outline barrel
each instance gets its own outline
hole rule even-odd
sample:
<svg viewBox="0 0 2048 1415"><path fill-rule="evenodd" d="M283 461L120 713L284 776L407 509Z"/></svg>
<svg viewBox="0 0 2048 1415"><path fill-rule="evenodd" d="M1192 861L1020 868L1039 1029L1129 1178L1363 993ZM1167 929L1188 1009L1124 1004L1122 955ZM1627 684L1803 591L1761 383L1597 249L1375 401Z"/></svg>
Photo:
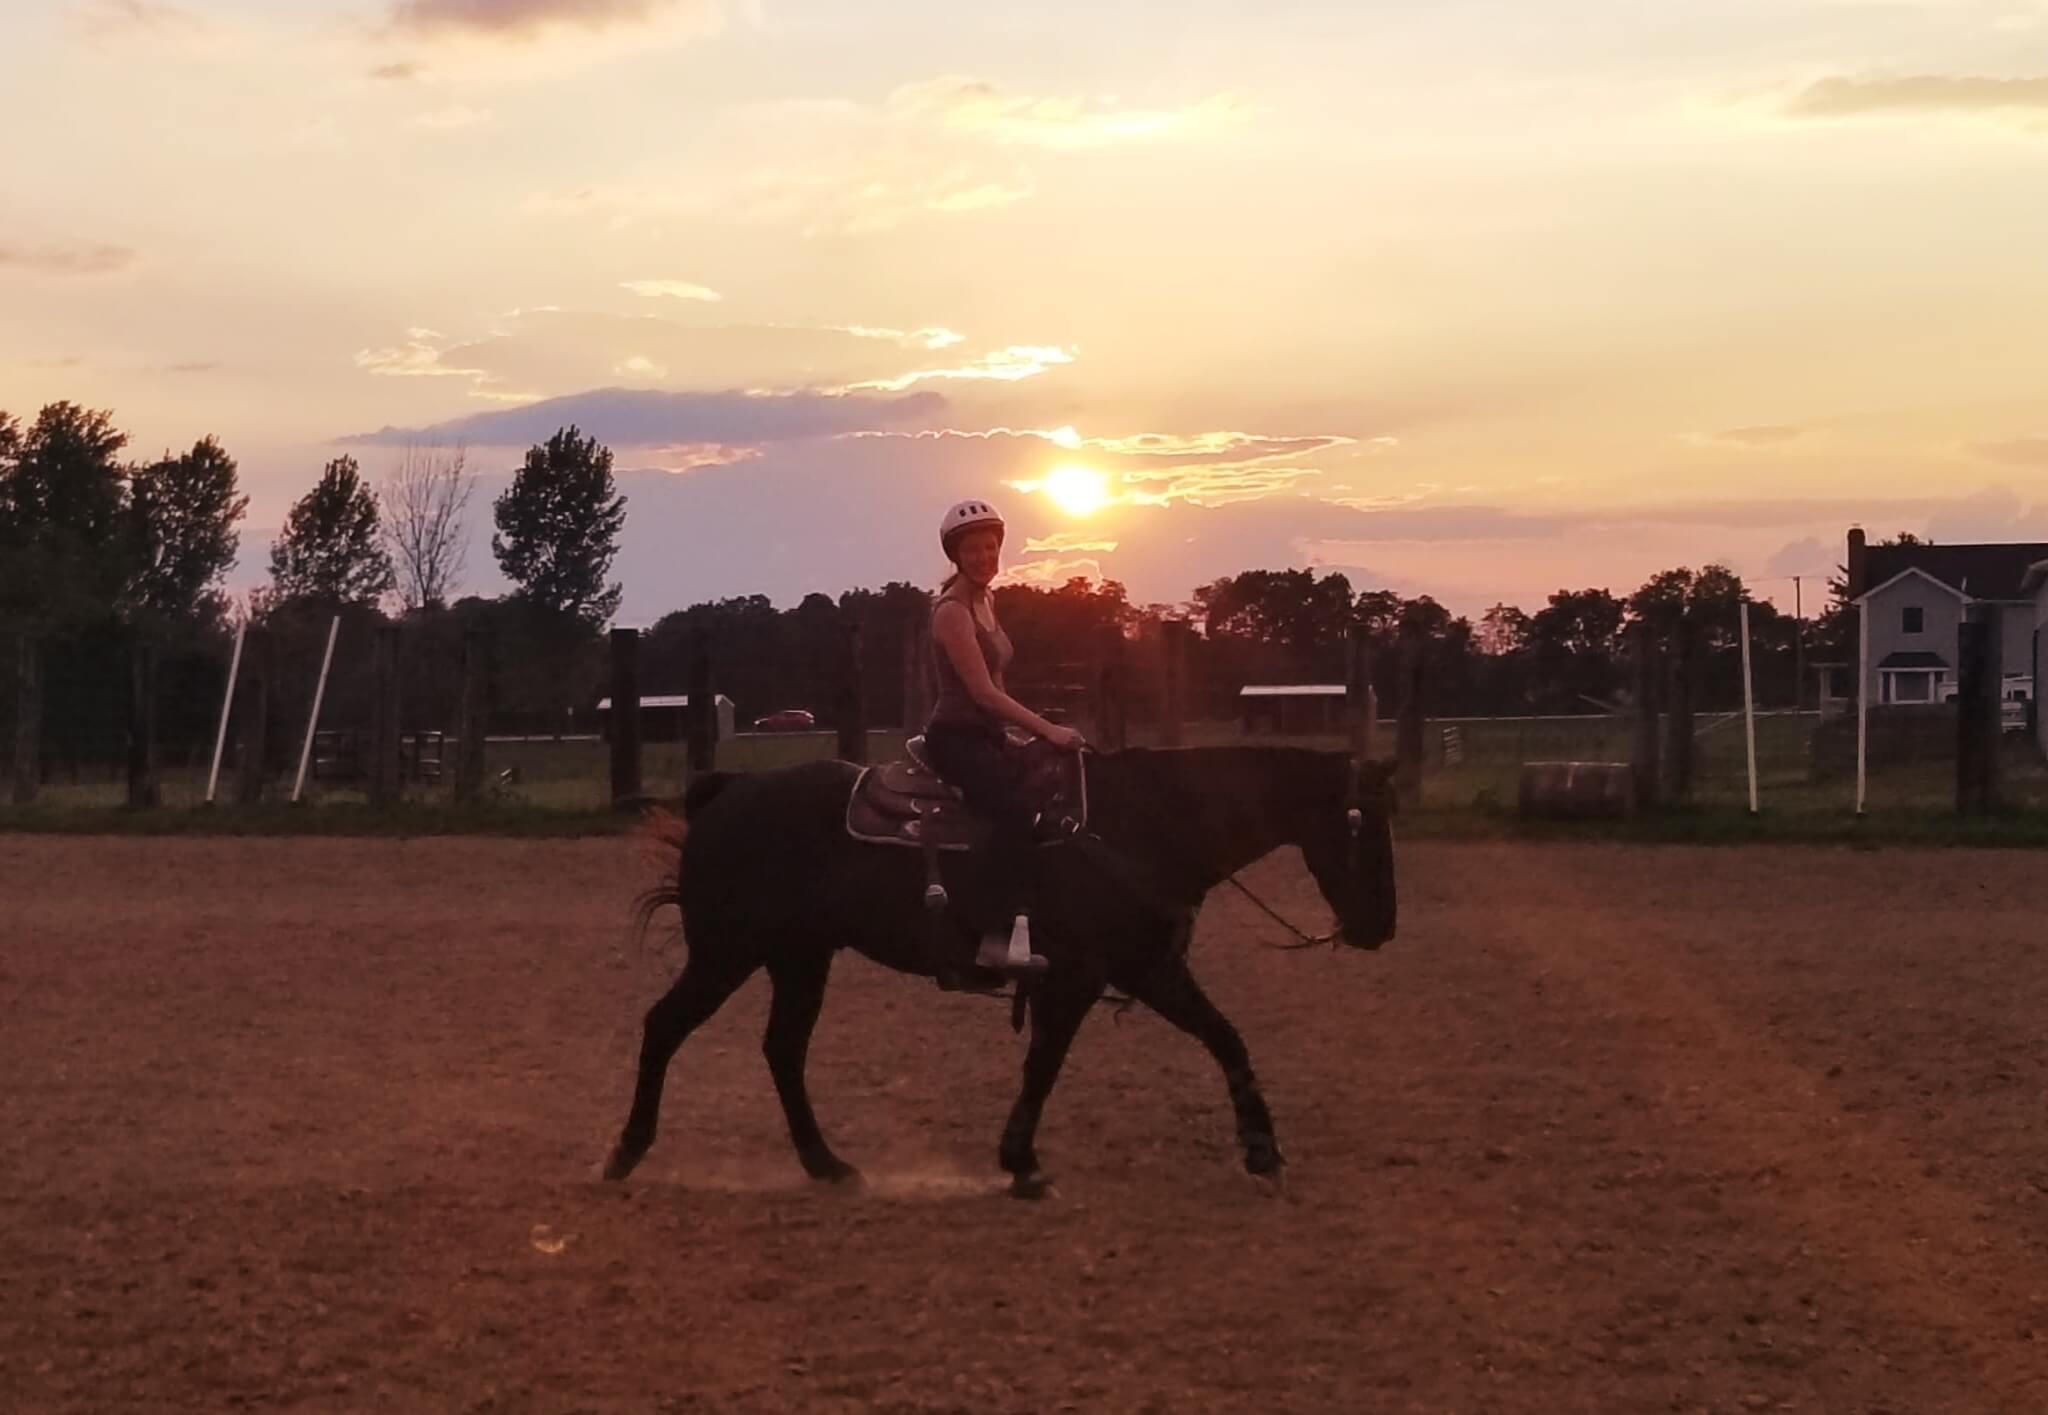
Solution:
<svg viewBox="0 0 2048 1415"><path fill-rule="evenodd" d="M1563 818L1617 817L1632 813L1634 801L1632 765L1612 762L1530 762L1522 765L1519 786L1519 808L1521 815Z"/></svg>

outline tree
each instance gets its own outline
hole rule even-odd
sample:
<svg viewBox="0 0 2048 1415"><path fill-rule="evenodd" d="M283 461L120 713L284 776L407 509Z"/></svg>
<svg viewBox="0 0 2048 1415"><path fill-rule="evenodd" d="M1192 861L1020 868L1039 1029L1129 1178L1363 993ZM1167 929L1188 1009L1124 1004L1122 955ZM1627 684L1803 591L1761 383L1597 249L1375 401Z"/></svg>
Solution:
<svg viewBox="0 0 2048 1415"><path fill-rule="evenodd" d="M1492 658L1502 658L1527 650L1531 635L1531 622L1529 616L1517 607L1497 603L1483 615L1475 636L1475 643L1480 652Z"/></svg>
<svg viewBox="0 0 2048 1415"><path fill-rule="evenodd" d="M625 497L615 493L611 451L571 426L559 430L546 444L531 447L510 488L494 503L493 552L507 577L519 586L518 594L536 604L574 616L595 627L615 613L622 591L618 583L605 584L624 521Z"/></svg>
<svg viewBox="0 0 2048 1415"><path fill-rule="evenodd" d="M1550 596L1547 606L1531 617L1529 639L1535 694L1541 705L1555 711L1583 711L1588 703L1609 704L1620 683L1619 642L1626 606L1605 589L1590 588L1579 591L1558 591Z"/></svg>
<svg viewBox="0 0 2048 1415"><path fill-rule="evenodd" d="M1812 651L1818 660L1840 663L1852 662L1856 652L1855 636L1851 619L1846 566L1838 564L1826 583L1830 598L1816 619L1808 638ZM1870 543L1875 546L1932 546L1932 541L1909 532L1901 532L1891 537Z"/></svg>
<svg viewBox="0 0 2048 1415"><path fill-rule="evenodd" d="M467 551L465 513L475 489L475 476L467 471L465 450L459 447L452 452L408 445L385 482L381 498L384 543L395 570L399 597L404 610L443 607L465 564Z"/></svg>
<svg viewBox="0 0 2048 1415"><path fill-rule="evenodd" d="M309 601L331 606L372 603L393 587L394 577L391 561L380 542L378 500L361 478L354 458L345 455L328 463L317 485L293 506L271 554L272 593L277 601Z"/></svg>
<svg viewBox="0 0 2048 1415"><path fill-rule="evenodd" d="M113 425L110 414L59 401L44 407L26 433L2 414L5 432L0 434L0 614L18 624L68 628L110 615L127 571L119 542L127 497L122 470L115 458L127 440Z"/></svg>
<svg viewBox="0 0 2048 1415"><path fill-rule="evenodd" d="M1249 570L1196 589L1193 601L1209 637L1229 636L1287 648L1304 659L1343 641L1353 614L1353 597L1348 578L1337 572L1318 577L1312 569Z"/></svg>
<svg viewBox="0 0 2048 1415"><path fill-rule="evenodd" d="M130 579L126 597L130 617L159 627L168 624L202 625L219 621L226 608L218 584L234 562L239 540L234 526L247 508L247 497L238 494L236 462L209 436L186 453L134 468L130 475L129 520Z"/></svg>

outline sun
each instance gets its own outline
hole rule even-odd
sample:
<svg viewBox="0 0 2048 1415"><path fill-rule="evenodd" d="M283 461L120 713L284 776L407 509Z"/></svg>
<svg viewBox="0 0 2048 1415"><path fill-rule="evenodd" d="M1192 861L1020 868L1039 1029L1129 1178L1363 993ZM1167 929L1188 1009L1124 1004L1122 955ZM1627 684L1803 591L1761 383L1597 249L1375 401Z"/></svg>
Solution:
<svg viewBox="0 0 2048 1415"><path fill-rule="evenodd" d="M1077 464L1067 464L1054 469L1040 481L1040 489L1062 510L1072 516L1084 517L1100 509L1110 501L1108 477L1100 470Z"/></svg>

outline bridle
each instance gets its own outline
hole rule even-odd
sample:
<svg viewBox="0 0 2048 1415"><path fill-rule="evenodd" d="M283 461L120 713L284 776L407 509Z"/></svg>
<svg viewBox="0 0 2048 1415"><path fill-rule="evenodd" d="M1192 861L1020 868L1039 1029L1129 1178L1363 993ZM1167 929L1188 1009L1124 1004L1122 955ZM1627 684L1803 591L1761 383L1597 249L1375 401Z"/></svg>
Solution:
<svg viewBox="0 0 2048 1415"><path fill-rule="evenodd" d="M1223 874L1219 882L1233 887L1262 912L1294 937L1291 943L1272 943L1261 940L1262 946L1275 951L1299 951L1335 945L1341 931L1341 923L1324 934L1309 934L1279 913L1240 879L1236 870ZM1345 807L1350 855L1346 866L1355 871L1359 866L1358 853L1361 847L1363 831L1363 797L1360 781L1363 765L1355 756L1349 764L1346 775Z"/></svg>

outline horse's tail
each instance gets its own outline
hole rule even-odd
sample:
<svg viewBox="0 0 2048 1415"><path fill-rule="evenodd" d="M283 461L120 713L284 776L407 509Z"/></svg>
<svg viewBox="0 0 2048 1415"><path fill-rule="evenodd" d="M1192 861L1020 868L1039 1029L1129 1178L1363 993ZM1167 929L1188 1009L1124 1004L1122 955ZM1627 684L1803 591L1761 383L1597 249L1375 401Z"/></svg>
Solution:
<svg viewBox="0 0 2048 1415"><path fill-rule="evenodd" d="M733 773L712 771L694 775L685 790L680 814L656 805L644 813L640 834L650 847L661 874L660 882L636 897L633 907L633 934L643 945L654 916L667 907L681 910L680 885L680 857L688 835L689 820L711 802L733 780Z"/></svg>
<svg viewBox="0 0 2048 1415"><path fill-rule="evenodd" d="M658 882L633 900L631 933L634 940L644 947L655 916L666 908L675 907L680 915L680 855L688 833L686 796L685 814L680 815L657 805L646 810L638 831L649 862L659 871Z"/></svg>

